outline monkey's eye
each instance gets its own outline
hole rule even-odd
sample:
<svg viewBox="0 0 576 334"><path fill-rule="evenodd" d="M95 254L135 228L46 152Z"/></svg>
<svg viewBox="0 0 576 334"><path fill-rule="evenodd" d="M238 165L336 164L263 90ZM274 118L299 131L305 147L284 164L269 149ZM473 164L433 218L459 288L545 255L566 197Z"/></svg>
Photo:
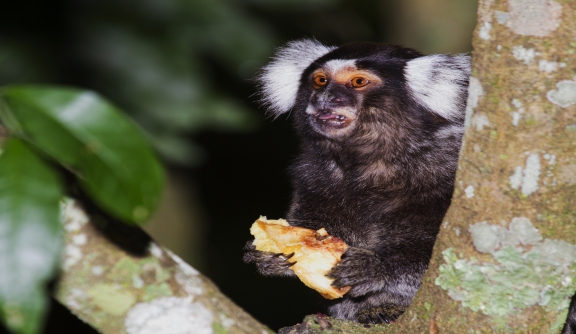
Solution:
<svg viewBox="0 0 576 334"><path fill-rule="evenodd" d="M314 84L317 86L324 86L328 83L326 82L328 81L326 76L322 74L318 74L314 76Z"/></svg>
<svg viewBox="0 0 576 334"><path fill-rule="evenodd" d="M350 80L349 85L350 86L354 88L360 88L364 87L370 83L371 82L367 79L363 77L355 77Z"/></svg>

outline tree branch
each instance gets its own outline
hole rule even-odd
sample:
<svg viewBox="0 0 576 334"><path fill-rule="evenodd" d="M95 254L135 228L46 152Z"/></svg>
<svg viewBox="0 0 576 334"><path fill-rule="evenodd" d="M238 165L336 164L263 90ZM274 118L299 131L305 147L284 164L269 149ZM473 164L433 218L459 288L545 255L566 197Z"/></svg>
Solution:
<svg viewBox="0 0 576 334"><path fill-rule="evenodd" d="M220 292L216 286L205 277L174 254L150 240L143 254L132 253L113 243L105 236L107 227L97 226L90 219L77 201L68 200L63 206L63 216L65 235L65 244L62 270L55 293L55 297L81 319L103 333L145 334L204 333L271 333L272 331L254 319Z"/></svg>

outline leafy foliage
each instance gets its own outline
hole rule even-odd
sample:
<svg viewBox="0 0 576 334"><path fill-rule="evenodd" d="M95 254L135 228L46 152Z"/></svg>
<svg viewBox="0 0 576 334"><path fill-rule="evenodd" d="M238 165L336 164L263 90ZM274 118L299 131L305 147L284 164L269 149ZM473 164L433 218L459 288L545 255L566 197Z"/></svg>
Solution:
<svg viewBox="0 0 576 334"><path fill-rule="evenodd" d="M61 225L59 219L59 203L63 194L59 178L55 171L31 150L20 140L14 138L5 143L0 160L0 254L0 311L2 319L8 328L20 333L35 333L40 329L47 301L44 286L56 269L60 253L61 235Z"/></svg>
<svg viewBox="0 0 576 334"><path fill-rule="evenodd" d="M60 165L73 173L84 190L103 210L127 223L140 224L150 217L158 202L163 184L164 174L160 163L148 146L140 130L113 106L95 93L69 88L42 86L9 86L0 90L0 120L13 136L4 143L4 150L0 156L0 250L4 256L0 259L0 309L3 320L9 328L18 333L37 333L41 328L47 298L44 286L54 272L60 256L61 224L59 217L59 206L66 187L46 158L51 162Z"/></svg>
<svg viewBox="0 0 576 334"><path fill-rule="evenodd" d="M75 172L85 190L105 209L127 222L142 222L150 216L159 198L163 180L163 174L159 163L147 145L139 130L114 107L96 94L68 88L17 86L5 88L2 93L5 107L2 112L5 123L11 131L53 158L67 168Z"/></svg>

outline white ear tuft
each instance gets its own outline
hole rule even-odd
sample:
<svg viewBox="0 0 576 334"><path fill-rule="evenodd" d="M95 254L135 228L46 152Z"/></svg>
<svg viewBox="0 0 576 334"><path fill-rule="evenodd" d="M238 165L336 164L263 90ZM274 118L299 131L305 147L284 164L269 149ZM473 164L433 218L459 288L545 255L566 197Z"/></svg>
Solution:
<svg viewBox="0 0 576 334"><path fill-rule="evenodd" d="M408 61L404 70L405 77L408 85L409 94L420 104L436 114L449 120L455 120L463 117L465 108L468 83L470 74L470 57L465 55L445 55L439 54L421 57Z"/></svg>
<svg viewBox="0 0 576 334"><path fill-rule="evenodd" d="M302 74L306 68L316 60L336 48L334 47L329 47L322 44L316 40L304 39L305 40L291 41L277 51L271 62L263 68L261 74L256 78L259 82L260 90L263 104L273 113L277 116L288 111L294 106L296 97L299 87Z"/></svg>

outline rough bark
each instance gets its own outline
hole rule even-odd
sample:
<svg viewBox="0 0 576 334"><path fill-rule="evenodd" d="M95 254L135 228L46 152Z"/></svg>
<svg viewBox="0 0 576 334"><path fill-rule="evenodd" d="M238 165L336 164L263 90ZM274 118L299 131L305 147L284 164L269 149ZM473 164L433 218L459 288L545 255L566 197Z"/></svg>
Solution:
<svg viewBox="0 0 576 334"><path fill-rule="evenodd" d="M558 265L566 279L563 286L550 286L555 291L565 289L563 297L566 302L570 291L574 292L575 269L572 255L576 243L575 208L576 172L576 59L575 54L576 2L539 0L480 0L477 25L473 42L473 68L467 114L467 128L461 154L452 204L444 220L435 248L430 268L423 279L423 284L412 305L396 326L397 331L424 332L434 328L441 333L529 332L534 333L559 332L566 316L566 309L558 310L544 300L523 296L522 280L517 280L515 289L504 290L500 293L511 301L507 304L495 298L488 305L472 300L473 296L455 288L449 293L437 285L449 278L447 272L456 266L469 265L471 269L482 267L488 286L477 285L478 289L489 289L499 285L490 264L509 270L502 262L495 259L496 252L504 250L517 251L525 258L527 253L546 259L553 257L550 252L558 251L567 263ZM452 249L452 258L469 260L450 266L448 249ZM510 258L512 268L523 265ZM478 312L473 312L474 305L479 306Z"/></svg>
<svg viewBox="0 0 576 334"><path fill-rule="evenodd" d="M77 202L68 200L63 206L63 216L65 235L65 248L61 274L58 280L55 297L81 319L102 333L152 334L197 333L240 333L249 334L272 333L269 329L255 320L221 293L214 284L175 255L144 236L137 241L131 233L125 235L132 245L142 243L142 252L134 251L135 247L121 248L121 243L113 242L106 234L111 233L117 238L123 237L116 231L108 231L115 227L104 221L91 221Z"/></svg>

